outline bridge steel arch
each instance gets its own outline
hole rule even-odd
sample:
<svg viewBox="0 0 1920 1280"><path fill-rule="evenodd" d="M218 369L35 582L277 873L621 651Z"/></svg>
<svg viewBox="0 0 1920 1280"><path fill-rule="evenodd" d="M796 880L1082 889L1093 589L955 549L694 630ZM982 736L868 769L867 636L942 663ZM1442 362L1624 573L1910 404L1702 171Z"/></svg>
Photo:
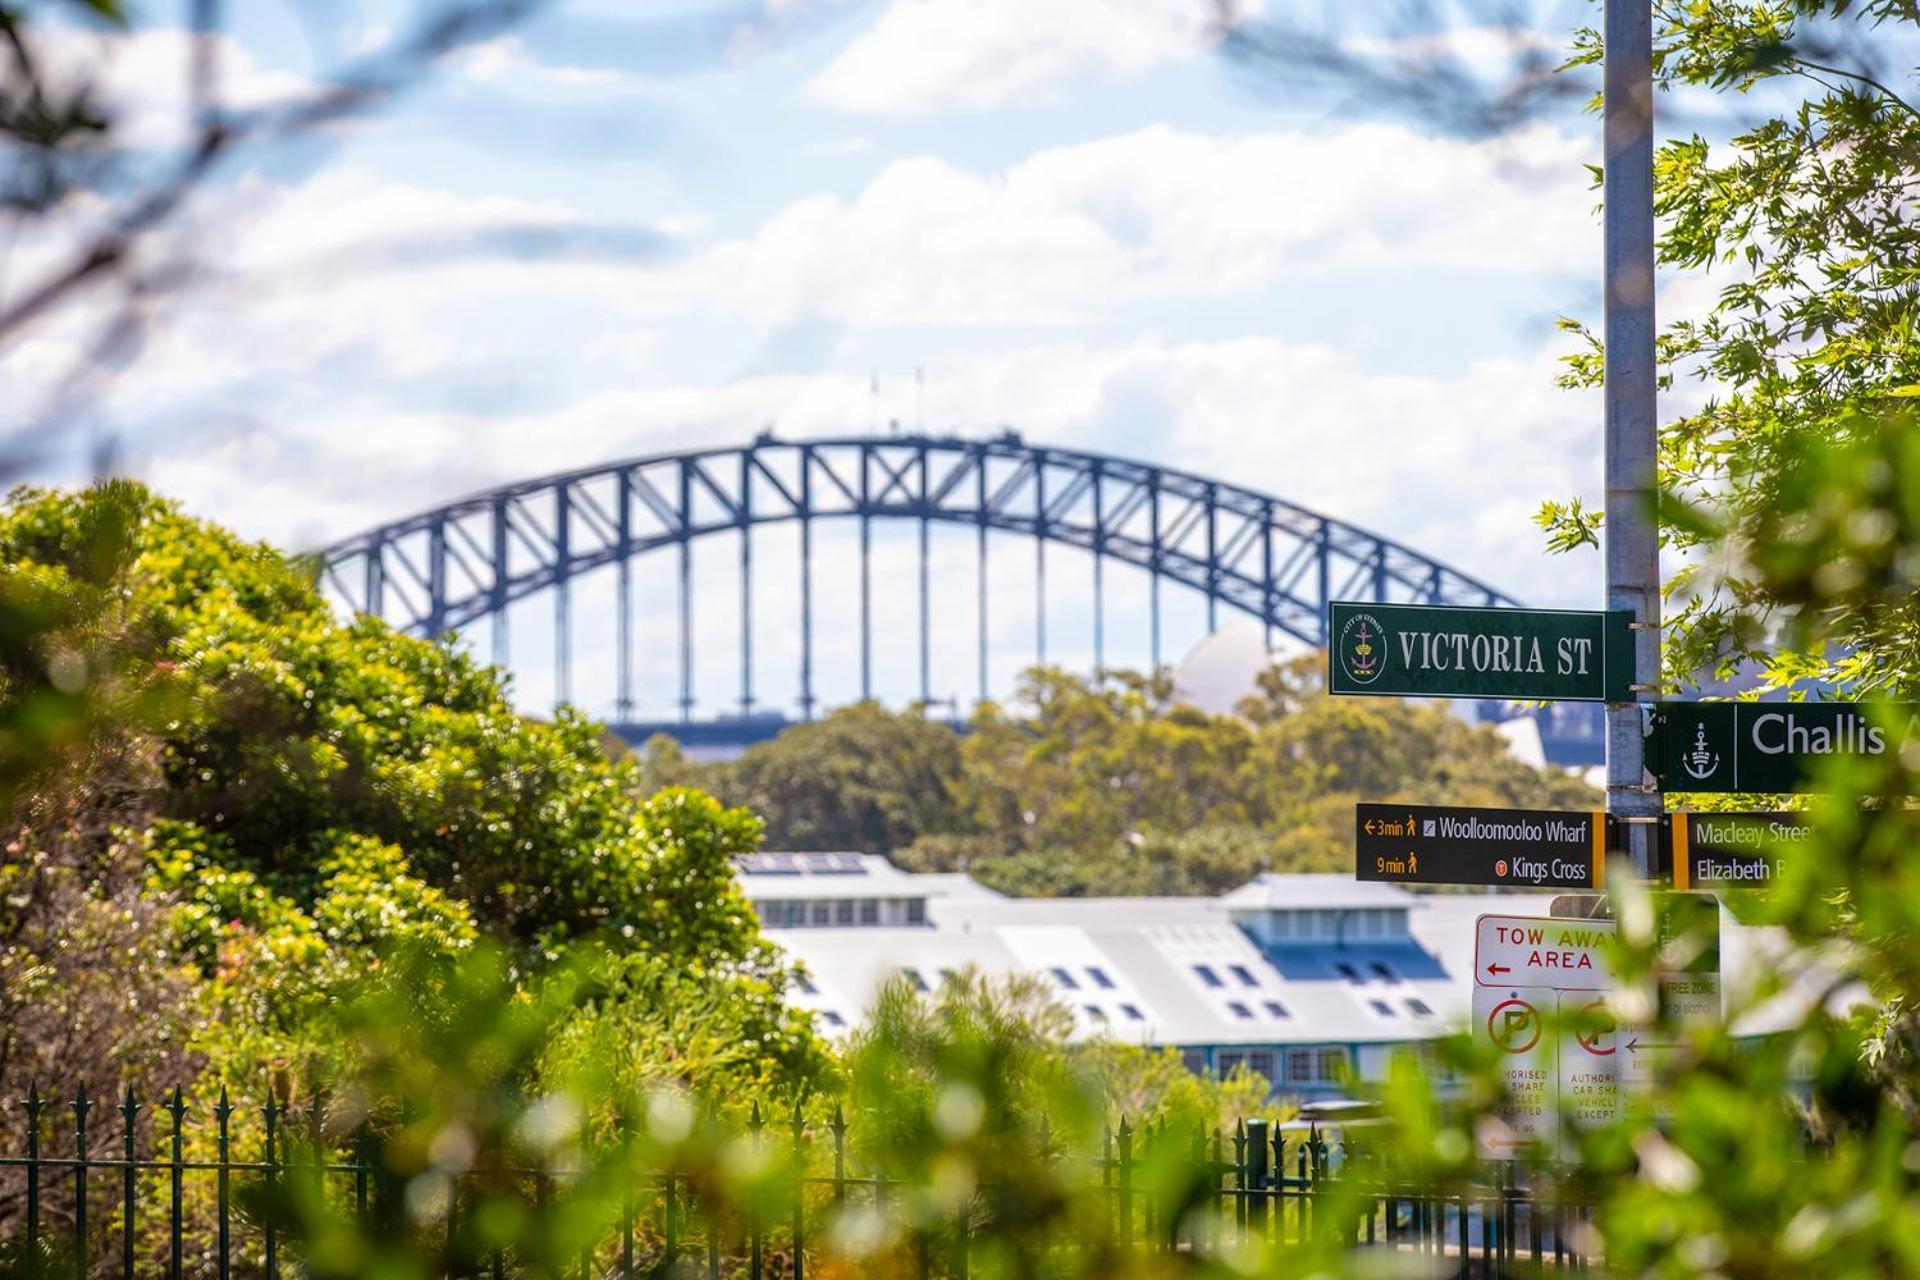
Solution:
<svg viewBox="0 0 1920 1280"><path fill-rule="evenodd" d="M752 530L773 523L798 523L800 547L800 711L808 719L814 712L812 526L821 519L859 522L861 695L872 696L871 524L877 520L917 522L919 529L919 666L922 700L930 700L928 530L935 521L977 529L980 697L987 697L987 543L990 530L1028 535L1036 548L1036 657L1046 656L1045 548L1055 542L1092 553L1095 666L1104 666L1104 567L1107 560L1133 565L1149 573L1152 661L1161 663L1160 588L1168 580L1203 594L1211 630L1221 605L1261 620L1270 644L1275 631L1323 646L1330 599L1510 606L1509 595L1395 541L1245 486L1106 454L1033 444L1009 431L991 439L922 435L783 440L764 433L748 444L652 455L516 482L368 530L319 551L323 586L356 612L378 616L416 634L435 637L490 618L495 661L507 660L507 606L546 589L555 593L556 696L570 699L571 579L604 566L616 567L617 714L630 715L634 692L632 559L655 551L678 550L680 716L690 720L694 706L691 543L710 534L739 534L741 607L741 713L753 712Z"/></svg>

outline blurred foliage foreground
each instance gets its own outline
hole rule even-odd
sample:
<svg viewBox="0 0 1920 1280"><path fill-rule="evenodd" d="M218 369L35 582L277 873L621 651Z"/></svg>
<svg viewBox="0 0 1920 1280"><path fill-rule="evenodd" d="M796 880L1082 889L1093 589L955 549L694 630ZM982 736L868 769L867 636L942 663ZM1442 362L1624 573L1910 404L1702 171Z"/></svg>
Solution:
<svg viewBox="0 0 1920 1280"><path fill-rule="evenodd" d="M171 1270L176 1166L182 1274L249 1273L412 1276L492 1271L588 1275L622 1263L628 1204L673 1187L678 1211L635 1218L636 1258L657 1260L684 1226L683 1262L765 1274L806 1264L848 1275L969 1271L979 1275L1378 1274L1386 1261L1444 1275L1486 1250L1574 1250L1626 1275L1920 1274L1920 1045L1907 994L1920 988L1920 896L1910 795L1918 759L1826 779L1814 848L1799 847L1778 884L1737 904L1768 942L1746 954L1724 1018L1683 1025L1661 1007L1651 905L1621 884L1615 1015L1676 1046L1663 1076L1622 1096L1618 1119L1570 1130L1556 1160L1482 1161L1510 1103L1489 1053L1462 1035L1395 1062L1372 1118L1307 1149L1311 1195L1234 1196L1263 1114L1264 1081L1201 1081L1165 1053L1066 1043L1059 1012L1036 987L963 981L931 998L891 990L857 1038L833 1052L779 1001L790 975L756 930L728 868L758 837L754 820L691 791L633 800L631 764L608 761L591 724L513 716L496 677L440 646L331 618L296 565L182 517L138 488L114 483L79 495L22 494L0 520L7 676L0 731L11 764L0 958L0 1082L10 1103L45 1082L35 1112L9 1107L0 1140L0 1217L8 1271ZM1852 536L1821 477L1898 509L1900 538L1920 547L1920 435L1886 430L1808 462L1794 549L1762 570L1819 600L1824 538ZM1845 583L1848 591L1912 592L1913 556L1884 560ZM314 1135L346 1170L312 1175ZM1426 1254L1380 1248L1422 1231ZM797 1202L808 1252L790 1249Z"/></svg>

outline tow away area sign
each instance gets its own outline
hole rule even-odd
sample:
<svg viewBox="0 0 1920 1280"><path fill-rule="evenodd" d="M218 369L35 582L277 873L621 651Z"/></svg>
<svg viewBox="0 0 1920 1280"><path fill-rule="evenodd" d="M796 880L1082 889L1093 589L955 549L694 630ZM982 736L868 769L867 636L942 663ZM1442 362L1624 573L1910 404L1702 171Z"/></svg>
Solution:
<svg viewBox="0 0 1920 1280"><path fill-rule="evenodd" d="M1483 915L1476 920L1475 983L1487 987L1536 986L1559 990L1606 991L1614 985L1608 954L1616 930L1612 920L1581 920L1534 917Z"/></svg>
<svg viewBox="0 0 1920 1280"><path fill-rule="evenodd" d="M1597 889L1604 886L1606 823L1601 811L1540 811L1448 806L1418 806L1359 803L1355 811L1356 876L1359 880L1410 883Z"/></svg>
<svg viewBox="0 0 1920 1280"><path fill-rule="evenodd" d="M1612 920L1483 914L1477 919L1472 1034L1494 1050L1507 1089L1499 1123L1478 1136L1480 1150L1487 1156L1507 1159L1524 1150L1557 1155L1564 1147L1563 1119L1574 1133L1617 1116L1620 1088L1686 1069L1687 1047L1646 1027L1616 1025L1608 993L1616 985L1608 954L1617 928ZM1719 905L1710 894L1662 893L1654 901L1659 950L1656 967L1663 1026L1681 1029L1694 1020L1720 1017Z"/></svg>
<svg viewBox="0 0 1920 1280"><path fill-rule="evenodd" d="M1497 1124L1478 1137L1483 1155L1507 1159L1528 1150L1554 1155L1562 1150L1561 1118L1577 1128L1609 1121L1617 1116L1620 1036L1607 1009L1606 991L1614 984L1607 951L1615 931L1614 921L1526 916L1485 915L1477 918L1472 1032L1494 1048L1507 1095Z"/></svg>

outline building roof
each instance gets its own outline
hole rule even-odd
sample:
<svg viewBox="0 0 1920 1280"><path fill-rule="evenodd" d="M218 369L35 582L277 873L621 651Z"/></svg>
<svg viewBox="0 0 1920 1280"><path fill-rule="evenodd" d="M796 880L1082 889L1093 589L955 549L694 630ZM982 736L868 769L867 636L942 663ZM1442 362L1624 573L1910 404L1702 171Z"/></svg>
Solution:
<svg viewBox="0 0 1920 1280"><path fill-rule="evenodd" d="M954 890L949 878L918 875L898 869L884 857L854 852L768 852L749 855L737 861L737 875L749 900L780 899L929 897ZM993 892L975 884L974 889L981 893Z"/></svg>
<svg viewBox="0 0 1920 1280"><path fill-rule="evenodd" d="M1425 899L1393 884L1357 881L1352 876L1331 873L1283 874L1268 872L1222 897L1220 901L1233 908L1291 909L1312 908L1354 909L1387 907L1404 909L1417 905Z"/></svg>
<svg viewBox="0 0 1920 1280"><path fill-rule="evenodd" d="M973 966L992 977L1021 972L1045 975L1077 1014L1077 1032L1143 1043L1191 1045L1262 1045L1393 1042L1439 1035L1450 1017L1465 1018L1470 977L1454 974L1409 940L1263 951L1237 923L1226 899L1197 897L1047 899L951 894L929 898L927 927L893 928L854 927L773 929L768 933L805 966L815 991L794 997L805 1008L832 1011L851 1027L887 978L910 969L931 987L947 972ZM1357 906L1407 906L1413 896L1387 886L1361 886ZM1311 901L1334 902L1319 882L1339 878L1315 876Z"/></svg>
<svg viewBox="0 0 1920 1280"><path fill-rule="evenodd" d="M1223 897L1034 899L1005 898L959 876L913 874L870 866L868 883L928 900L926 926L773 928L767 932L805 966L813 989L792 996L798 1005L837 1016L822 1028L831 1035L857 1025L884 981L909 970L930 988L969 965L988 975L1040 974L1076 1012L1076 1035L1152 1044L1208 1047L1391 1044L1435 1037L1464 1024L1472 1007L1475 922L1481 914L1547 915L1551 894L1502 892L1421 895L1332 875L1267 875ZM1398 936L1259 943L1239 924L1272 909L1405 909L1406 933ZM1746 1007L1742 984L1760 954L1777 955L1787 942L1776 930L1744 928L1723 912L1723 964L1729 1008ZM1736 1030L1755 1035L1786 1025L1826 989L1810 980L1742 1015ZM806 872L754 873L753 897L798 897L784 886L808 881ZM829 873L814 878L823 884L853 883Z"/></svg>

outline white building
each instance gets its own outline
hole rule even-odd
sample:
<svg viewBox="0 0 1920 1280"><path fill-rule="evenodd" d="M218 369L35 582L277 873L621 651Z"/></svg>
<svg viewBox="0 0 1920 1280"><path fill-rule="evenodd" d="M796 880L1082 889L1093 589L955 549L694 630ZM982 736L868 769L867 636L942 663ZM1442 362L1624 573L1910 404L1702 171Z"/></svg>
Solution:
<svg viewBox="0 0 1920 1280"><path fill-rule="evenodd" d="M1415 895L1390 885L1357 882L1347 875L1266 875L1220 898L1009 899L959 874L908 874L875 855L839 854L759 854L741 861L741 882L771 938L803 964L808 978L790 997L830 1036L853 1029L883 983L897 973L927 991L968 965L992 976L1023 972L1043 976L1076 1011L1076 1035L1179 1048L1194 1070L1226 1072L1244 1063L1292 1096L1327 1096L1348 1064L1366 1079L1379 1079L1393 1048L1432 1038L1464 1023L1471 1007L1474 919L1482 913L1545 915L1552 899L1544 894ZM1741 929L1723 914L1723 968L1733 974L1753 947L1776 943L1764 931Z"/></svg>

